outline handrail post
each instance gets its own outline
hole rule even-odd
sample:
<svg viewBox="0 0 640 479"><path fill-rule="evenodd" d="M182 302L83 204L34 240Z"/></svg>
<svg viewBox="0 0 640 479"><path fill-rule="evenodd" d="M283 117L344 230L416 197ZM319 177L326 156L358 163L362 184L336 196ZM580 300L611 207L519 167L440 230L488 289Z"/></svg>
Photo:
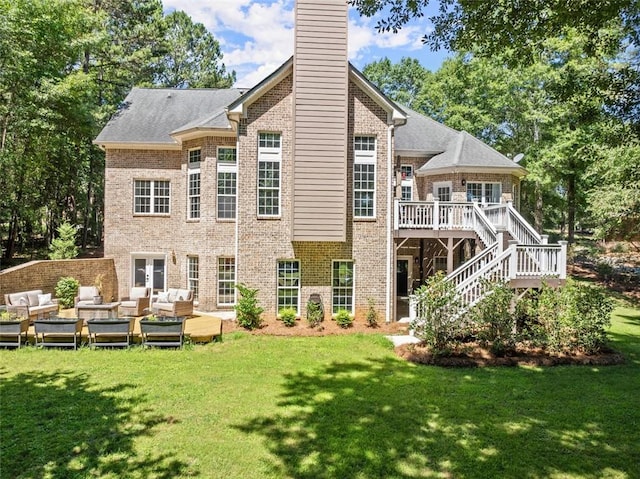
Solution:
<svg viewBox="0 0 640 479"><path fill-rule="evenodd" d="M548 244L549 235L541 235L541 244L546 245Z"/></svg>
<svg viewBox="0 0 640 479"><path fill-rule="evenodd" d="M516 279L517 277L518 259L517 254L517 250L518 240L509 240L509 249L511 250L511 254L509 260L509 279Z"/></svg>
<svg viewBox="0 0 640 479"><path fill-rule="evenodd" d="M433 206L433 220L434 224L433 227L434 230L439 230L439 201L435 199Z"/></svg>
<svg viewBox="0 0 640 479"><path fill-rule="evenodd" d="M567 251L568 241L558 241L561 247L560 251L559 266L559 275L560 279L566 279L567 275Z"/></svg>
<svg viewBox="0 0 640 479"><path fill-rule="evenodd" d="M396 232L399 228L400 220L400 207L398 199L394 199L394 229Z"/></svg>

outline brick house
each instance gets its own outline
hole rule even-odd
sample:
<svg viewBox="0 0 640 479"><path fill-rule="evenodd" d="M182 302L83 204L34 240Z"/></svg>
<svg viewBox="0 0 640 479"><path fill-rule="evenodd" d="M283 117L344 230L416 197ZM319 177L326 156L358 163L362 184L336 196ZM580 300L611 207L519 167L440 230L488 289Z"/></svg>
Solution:
<svg viewBox="0 0 640 479"><path fill-rule="evenodd" d="M282 307L294 307L302 317L310 294L320 294L327 312L345 309L362 318L371 300L382 318L393 321L401 314L396 305L429 275L439 270L461 274L461 282L492 263L520 266L518 246L538 244L524 253L537 255L537 269L524 276L508 272L511 281L538 281L542 275L562 275L562 246L549 246L516 212L520 181L526 172L522 167L465 132L458 132L389 100L347 61L347 4L342 0L297 0L294 56L254 88L216 90L132 89L120 109L94 141L106 151L105 194L105 257L114 258L121 296L132 286L148 285L158 292L174 286L194 289L198 309L208 311L231 309L236 300L234 284L243 283L259 289L259 298L267 317L274 317Z"/></svg>

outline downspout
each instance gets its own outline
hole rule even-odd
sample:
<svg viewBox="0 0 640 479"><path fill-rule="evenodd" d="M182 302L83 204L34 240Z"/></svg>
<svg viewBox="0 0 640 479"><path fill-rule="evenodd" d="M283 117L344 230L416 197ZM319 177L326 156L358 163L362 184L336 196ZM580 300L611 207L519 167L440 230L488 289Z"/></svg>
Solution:
<svg viewBox="0 0 640 479"><path fill-rule="evenodd" d="M391 302L393 301L392 294L392 283L391 279L392 273L393 249L392 230L394 209L393 206L393 156L392 145L394 125L388 125L387 136L387 167L388 171L387 178L388 181L387 190L388 199L387 204L387 213L386 217L387 221L387 251L386 274L386 300L385 323L391 323L392 306Z"/></svg>
<svg viewBox="0 0 640 479"><path fill-rule="evenodd" d="M236 124L236 195L235 218L235 234L234 249L235 271L235 282L239 283L238 279L239 267L239 225L240 221L239 216L239 198L238 189L240 172L239 135L240 121L230 116L227 107L225 110L228 120ZM237 288L234 288L234 303L237 304L237 297L238 293Z"/></svg>

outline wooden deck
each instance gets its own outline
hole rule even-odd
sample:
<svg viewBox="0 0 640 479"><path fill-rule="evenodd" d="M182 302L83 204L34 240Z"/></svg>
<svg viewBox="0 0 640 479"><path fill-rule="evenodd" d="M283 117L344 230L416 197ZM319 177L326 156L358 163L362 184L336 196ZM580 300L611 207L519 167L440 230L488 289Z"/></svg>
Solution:
<svg viewBox="0 0 640 479"><path fill-rule="evenodd" d="M195 343L208 343L222 338L222 319L215 316L202 313L199 313L188 318L185 324L185 336ZM134 343L140 342L140 328L139 321L143 316L136 317L134 328ZM75 317L75 313L74 308L60 311L59 316L69 318ZM35 337L34 326L30 325L27 336L30 344L35 343ZM86 324L81 332L82 343L88 343L88 330Z"/></svg>

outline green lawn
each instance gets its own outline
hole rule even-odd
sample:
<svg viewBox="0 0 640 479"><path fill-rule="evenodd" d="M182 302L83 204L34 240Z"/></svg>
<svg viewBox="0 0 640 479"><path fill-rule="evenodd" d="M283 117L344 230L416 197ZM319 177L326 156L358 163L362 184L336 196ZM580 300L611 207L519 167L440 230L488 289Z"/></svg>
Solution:
<svg viewBox="0 0 640 479"><path fill-rule="evenodd" d="M618 308L610 335L616 347L628 357L625 365L604 367L446 369L412 365L397 359L383 337L358 335L317 338L282 338L241 334L227 335L223 342L181 350L60 351L25 348L19 351L0 351L1 449L0 478L89 477L134 478L426 478L640 478L640 310Z"/></svg>

